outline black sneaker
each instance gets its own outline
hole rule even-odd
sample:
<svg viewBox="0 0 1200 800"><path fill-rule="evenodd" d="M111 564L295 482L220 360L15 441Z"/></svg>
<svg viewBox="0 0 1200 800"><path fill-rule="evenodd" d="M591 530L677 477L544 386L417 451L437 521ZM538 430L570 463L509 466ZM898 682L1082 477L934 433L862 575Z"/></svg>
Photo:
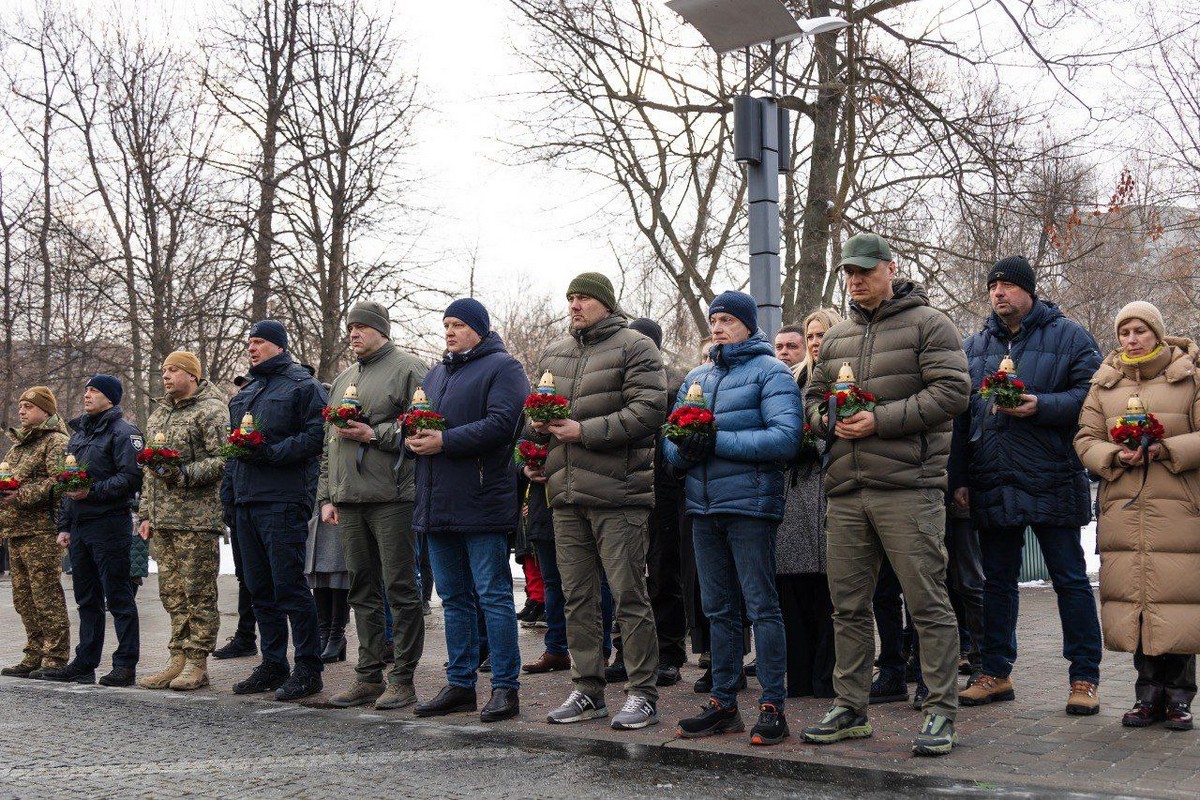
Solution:
<svg viewBox="0 0 1200 800"><path fill-rule="evenodd" d="M921 710L930 693L928 687L923 679L923 675L918 675L917 684L912 697L912 707L916 710Z"/></svg>
<svg viewBox="0 0 1200 800"><path fill-rule="evenodd" d="M544 604L534 601L530 601L529 608L526 616L520 619L521 627L528 629L536 626L539 620L544 619L545 608Z"/></svg>
<svg viewBox="0 0 1200 800"><path fill-rule="evenodd" d="M760 714L759 719L751 732L751 744L756 745L771 745L778 744L790 735L786 719L782 710L770 703L762 703L760 707Z"/></svg>
<svg viewBox="0 0 1200 800"><path fill-rule="evenodd" d="M757 660L754 659L744 666L744 674L749 677L757 677Z"/></svg>
<svg viewBox="0 0 1200 800"><path fill-rule="evenodd" d="M744 731L745 725L736 704L723 708L717 700L710 698L707 705L701 707L701 713L695 717L683 719L678 723L676 733L680 738L689 739L700 738L725 733L736 733Z"/></svg>
<svg viewBox="0 0 1200 800"><path fill-rule="evenodd" d="M290 675L275 692L275 700L287 702L299 700L317 694L323 690L323 682L320 672L301 665L296 665Z"/></svg>
<svg viewBox="0 0 1200 800"><path fill-rule="evenodd" d="M625 683L628 679L628 675L626 667L624 663L622 654L619 650L611 665L605 668L604 676L607 683Z"/></svg>
<svg viewBox="0 0 1200 800"><path fill-rule="evenodd" d="M680 682L681 678L681 673L679 667L671 665L660 665L656 671L656 687L666 687L674 685Z"/></svg>
<svg viewBox="0 0 1200 800"><path fill-rule="evenodd" d="M236 635L229 638L224 646L213 651L212 656L217 659L229 659L255 656L258 652L255 640L242 637Z"/></svg>
<svg viewBox="0 0 1200 800"><path fill-rule="evenodd" d="M535 607L536 603L533 599L527 599L525 604L521 610L517 612L516 617L519 622L523 622L527 620L531 611Z"/></svg>
<svg viewBox="0 0 1200 800"><path fill-rule="evenodd" d="M895 702L907 702L908 694L904 673L888 670L879 672L871 684L869 699L869 704L875 704Z"/></svg>
<svg viewBox="0 0 1200 800"><path fill-rule="evenodd" d="M816 744L831 744L845 739L871 737L873 730L865 715L857 715L853 710L839 706L834 706L818 723L803 730L802 737L805 742Z"/></svg>
<svg viewBox="0 0 1200 800"><path fill-rule="evenodd" d="M136 672L135 668L127 666L115 666L110 672L100 678L98 682L102 685L112 687L127 687L133 685L136 680Z"/></svg>
<svg viewBox="0 0 1200 800"><path fill-rule="evenodd" d="M482 660L477 669L478 673L492 673L492 667L489 655Z"/></svg>
<svg viewBox="0 0 1200 800"><path fill-rule="evenodd" d="M232 688L234 694L242 695L259 693L272 692L279 688L288 680L289 674L286 666L271 664L265 662L259 664L246 679L235 684Z"/></svg>
<svg viewBox="0 0 1200 800"><path fill-rule="evenodd" d="M95 684L95 670L85 669L72 662L58 669L43 670L39 678L43 680L58 682L69 682L83 684Z"/></svg>

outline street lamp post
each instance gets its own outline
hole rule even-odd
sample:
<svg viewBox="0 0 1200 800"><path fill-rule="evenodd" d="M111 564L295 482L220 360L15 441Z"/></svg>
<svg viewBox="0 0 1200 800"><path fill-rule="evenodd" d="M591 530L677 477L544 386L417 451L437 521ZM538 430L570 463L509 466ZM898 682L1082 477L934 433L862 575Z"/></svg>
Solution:
<svg viewBox="0 0 1200 800"><path fill-rule="evenodd" d="M734 97L734 140L735 160L747 167L750 293L758 305L760 327L772 338L781 324L781 292L779 202L779 174L787 171L790 119L786 109L779 109L776 94L776 57L779 43L806 36L835 31L848 26L840 17L828 16L797 21L779 0L670 0L667 5L692 25L719 54L741 50L745 51L746 94ZM750 47L770 43L770 92L764 96L751 96Z"/></svg>

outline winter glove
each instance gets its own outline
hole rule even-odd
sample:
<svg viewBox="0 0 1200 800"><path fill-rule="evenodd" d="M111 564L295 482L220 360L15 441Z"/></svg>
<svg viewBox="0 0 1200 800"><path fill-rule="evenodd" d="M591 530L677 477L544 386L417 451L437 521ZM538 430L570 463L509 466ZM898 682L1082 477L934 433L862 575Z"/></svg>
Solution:
<svg viewBox="0 0 1200 800"><path fill-rule="evenodd" d="M706 460L715 451L715 436L703 434L690 433L678 440L677 445L681 456L686 460L693 463L698 463Z"/></svg>
<svg viewBox="0 0 1200 800"><path fill-rule="evenodd" d="M182 473L180 467L173 465L166 465L149 470L149 473L160 480L168 486L175 486L182 480Z"/></svg>

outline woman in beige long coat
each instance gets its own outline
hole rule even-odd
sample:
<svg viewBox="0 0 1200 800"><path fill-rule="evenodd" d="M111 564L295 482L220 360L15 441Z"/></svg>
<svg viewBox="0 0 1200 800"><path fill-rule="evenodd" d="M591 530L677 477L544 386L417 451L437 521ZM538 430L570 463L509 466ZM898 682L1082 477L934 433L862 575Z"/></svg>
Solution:
<svg viewBox="0 0 1200 800"><path fill-rule="evenodd" d="M1133 653L1137 674L1135 706L1121 719L1125 726L1142 728L1163 720L1170 730L1191 730L1190 704L1196 693L1195 654L1200 652L1200 384L1197 372L1197 345L1190 340L1166 336L1162 315L1151 303L1135 302L1120 310L1115 325L1119 346L1098 369L1082 411L1075 446L1086 468L1101 477L1099 524L1101 616L1106 648ZM1110 432L1134 395L1165 428L1165 439L1144 449L1130 449L1112 441Z"/></svg>

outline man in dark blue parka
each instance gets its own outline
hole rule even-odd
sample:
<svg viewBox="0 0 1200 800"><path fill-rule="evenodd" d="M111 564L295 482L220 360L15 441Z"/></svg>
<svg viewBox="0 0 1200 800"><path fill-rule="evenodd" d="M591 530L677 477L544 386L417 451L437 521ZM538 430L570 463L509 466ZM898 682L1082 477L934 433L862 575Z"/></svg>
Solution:
<svg viewBox="0 0 1200 800"><path fill-rule="evenodd" d="M517 526L517 475L511 464L516 436L522 424L522 405L531 387L519 362L508 353L500 337L492 331L486 307L471 297L453 301L444 313L446 352L442 362L429 371L423 386L434 411L446 417L446 431L424 430L409 432L404 445L416 456L414 530L427 535L436 588L443 603L448 654L447 684L435 698L415 707L417 717L435 716L476 709L476 668L479 663L480 633L477 618L482 607L492 671L492 694L479 715L484 722L506 719L519 713L518 688L520 661L511 573L508 563L508 537Z"/></svg>
<svg viewBox="0 0 1200 800"><path fill-rule="evenodd" d="M131 508L142 483L142 470L135 459L145 444L140 430L124 418L120 403L124 389L115 376L100 374L88 379L83 396L84 414L70 421L71 435L66 448L93 481L89 488L65 494L58 516L59 544L70 548L73 587L80 618L79 640L74 659L64 667L42 674L46 680L93 683L95 669L100 664L105 632L105 608L112 614L119 644L112 658L113 670L99 680L101 684L112 686L132 686L140 653L139 624L134 585L130 578L130 551L133 530Z"/></svg>
<svg viewBox="0 0 1200 800"><path fill-rule="evenodd" d="M966 474L951 476L955 504L969 509L979 532L985 580L982 676L959 696L964 706L1015 698L1010 673L1016 658L1017 583L1026 526L1032 528L1039 541L1056 592L1071 683L1067 712L1084 715L1096 713L1101 641L1096 608L1080 541L1080 529L1092 516L1087 476L1072 446L1080 410L1101 357L1089 332L1064 316L1056 305L1037 298L1034 270L1022 256L998 260L987 277L993 313L981 331L964 341L973 389L969 410L956 421L955 443L967 451L952 461L965 465ZM978 393L984 378L997 371L1006 355L1015 363L1016 377L1026 385L1021 405L1012 409L995 407Z"/></svg>
<svg viewBox="0 0 1200 800"><path fill-rule="evenodd" d="M319 634L315 602L304 575L305 549L317 485L324 424L321 411L327 404L326 392L309 370L297 363L287 351L288 337L283 325L273 319L253 324L246 344L250 362L249 379L230 403L230 426L238 427L248 412L265 442L248 455L229 461L223 476L221 496L240 546L246 585L250 591L260 631L263 660L247 679L234 685L234 693L245 694L274 691L278 700L297 700L322 690ZM289 622L295 653L295 666L289 675L287 652Z"/></svg>

